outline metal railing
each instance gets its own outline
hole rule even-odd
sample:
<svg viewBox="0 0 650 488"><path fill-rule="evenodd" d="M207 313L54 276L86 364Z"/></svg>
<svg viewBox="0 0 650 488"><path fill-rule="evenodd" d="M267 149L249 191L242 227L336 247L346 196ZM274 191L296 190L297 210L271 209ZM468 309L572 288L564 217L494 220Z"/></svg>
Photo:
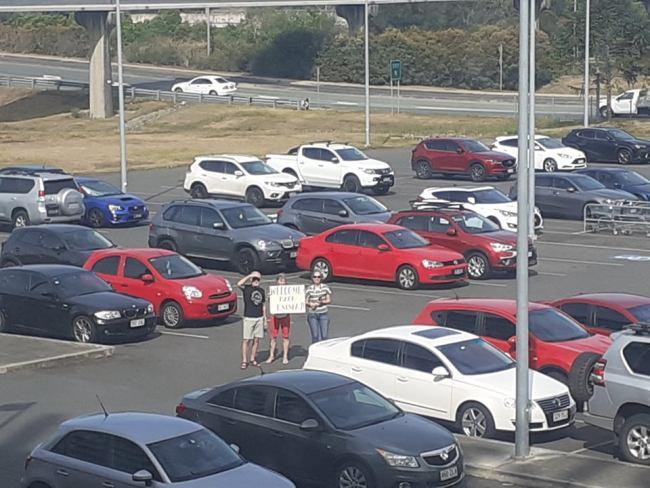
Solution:
<svg viewBox="0 0 650 488"><path fill-rule="evenodd" d="M596 203L585 205L583 213L584 231L594 233L603 232L607 232L613 235L636 235L640 234L650 237L650 202L622 200L604 204Z"/></svg>

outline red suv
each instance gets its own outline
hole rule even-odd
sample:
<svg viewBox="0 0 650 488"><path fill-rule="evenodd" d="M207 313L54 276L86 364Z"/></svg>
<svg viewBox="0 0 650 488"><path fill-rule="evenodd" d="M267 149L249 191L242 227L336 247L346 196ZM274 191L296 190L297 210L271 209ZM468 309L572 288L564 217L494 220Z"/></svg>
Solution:
<svg viewBox="0 0 650 488"><path fill-rule="evenodd" d="M577 403L586 401L591 395L591 387L589 383L589 375L594 364L606 351L612 342L610 338L600 335L592 335L571 318L552 306L538 303L530 303L529 310L530 346L529 355L531 367L568 385L572 395ZM435 325L449 327L478 335L515 358L516 310L516 301L505 299L442 299L429 302L415 319L414 324Z"/></svg>
<svg viewBox="0 0 650 488"><path fill-rule="evenodd" d="M434 244L447 247L463 254L468 265L468 276L473 279L486 279L495 271L507 271L516 269L517 245L517 233L502 230L499 226L490 220L470 210L463 209L462 206L444 206L419 207L415 210L400 211L392 215L388 222L411 229ZM530 267L537 264L536 250L530 240L527 252Z"/></svg>
<svg viewBox="0 0 650 488"><path fill-rule="evenodd" d="M516 160L508 154L494 151L479 141L461 138L434 138L422 141L412 150L411 165L418 178L423 179L431 178L434 174L453 175L469 175L473 181L482 181L489 177L495 177L500 180L506 180L516 172Z"/></svg>
<svg viewBox="0 0 650 488"><path fill-rule="evenodd" d="M595 293L576 296L549 302L549 304L559 308L589 329L593 333L608 335L614 332L622 330L624 326L639 322L650 322L650 297L620 293Z"/></svg>
<svg viewBox="0 0 650 488"><path fill-rule="evenodd" d="M163 325L169 328L181 328L186 320L222 319L234 313L237 308L237 296L227 279L217 275L208 274L185 258L174 252L168 250L143 248L137 249L102 250L94 252L84 264L84 268L92 271L113 286L116 291L150 301Z"/></svg>

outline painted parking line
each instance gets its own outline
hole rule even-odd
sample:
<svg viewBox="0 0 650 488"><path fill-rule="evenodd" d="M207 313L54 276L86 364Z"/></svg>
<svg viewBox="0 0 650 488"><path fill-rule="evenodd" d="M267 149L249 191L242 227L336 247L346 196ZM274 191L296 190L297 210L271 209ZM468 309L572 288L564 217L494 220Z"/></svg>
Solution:
<svg viewBox="0 0 650 488"><path fill-rule="evenodd" d="M209 336L194 334L184 333L165 331L158 331L159 334L166 335L195 338L200 339L210 339L210 337Z"/></svg>
<svg viewBox="0 0 650 488"><path fill-rule="evenodd" d="M509 286L507 284L493 283L489 283L476 281L472 281L471 284L474 285L486 286L499 287L505 287Z"/></svg>
<svg viewBox="0 0 650 488"><path fill-rule="evenodd" d="M568 276L567 274L561 273L546 272L536 271L535 273L538 275L545 276L564 277Z"/></svg>
<svg viewBox="0 0 650 488"><path fill-rule="evenodd" d="M570 454L578 454L589 451L592 451L598 448L613 444L613 440L607 440L609 441L604 441L596 444L594 445L586 446L584 447L570 452Z"/></svg>
<svg viewBox="0 0 650 488"><path fill-rule="evenodd" d="M650 253L650 249L646 248L645 249L637 248L618 247L612 246L604 246L588 244L562 243L558 242L546 241L539 240L536 244L544 244L561 246L570 247L601 249L619 251L630 251Z"/></svg>
<svg viewBox="0 0 650 488"><path fill-rule="evenodd" d="M333 308L346 309L351 310L368 311L372 310L370 308L351 306L335 305L329 304L328 307Z"/></svg>
<svg viewBox="0 0 650 488"><path fill-rule="evenodd" d="M595 261L586 261L569 259L553 258L538 258L538 261L544 261L561 262L579 264L583 264L605 266L621 267L625 265L619 263L615 263Z"/></svg>
<svg viewBox="0 0 650 488"><path fill-rule="evenodd" d="M431 300L441 298L440 296L428 295L422 293L401 291L397 290L379 290L365 286L362 290L370 294L386 294L404 296L418 296L426 298L431 299ZM329 286L335 290L339 290L360 291L360 288L341 286L335 284L329 283Z"/></svg>

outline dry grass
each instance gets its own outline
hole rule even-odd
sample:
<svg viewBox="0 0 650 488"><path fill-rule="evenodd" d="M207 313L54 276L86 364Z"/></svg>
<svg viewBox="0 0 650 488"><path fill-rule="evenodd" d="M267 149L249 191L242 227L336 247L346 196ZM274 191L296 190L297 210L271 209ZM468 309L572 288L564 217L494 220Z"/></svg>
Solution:
<svg viewBox="0 0 650 488"><path fill-rule="evenodd" d="M538 90L539 93L554 94L568 94L575 95L579 93L584 85L584 78L580 76L570 76L562 76ZM612 93L614 96L632 88L641 88L650 86L650 77L640 77L634 87L630 87L624 79L616 77L612 81ZM606 93L604 84L601 88L603 98ZM595 88L593 85L591 95L595 96Z"/></svg>

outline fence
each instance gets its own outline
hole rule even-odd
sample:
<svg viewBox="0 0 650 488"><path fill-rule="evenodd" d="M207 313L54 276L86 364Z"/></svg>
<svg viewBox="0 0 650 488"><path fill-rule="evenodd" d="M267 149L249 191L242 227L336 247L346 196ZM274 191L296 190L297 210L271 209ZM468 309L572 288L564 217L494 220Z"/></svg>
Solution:
<svg viewBox="0 0 650 488"><path fill-rule="evenodd" d="M592 203L585 205L583 213L584 231L596 233L601 232L606 232L616 235L629 235L638 234L650 237L650 202L621 200L608 203Z"/></svg>

